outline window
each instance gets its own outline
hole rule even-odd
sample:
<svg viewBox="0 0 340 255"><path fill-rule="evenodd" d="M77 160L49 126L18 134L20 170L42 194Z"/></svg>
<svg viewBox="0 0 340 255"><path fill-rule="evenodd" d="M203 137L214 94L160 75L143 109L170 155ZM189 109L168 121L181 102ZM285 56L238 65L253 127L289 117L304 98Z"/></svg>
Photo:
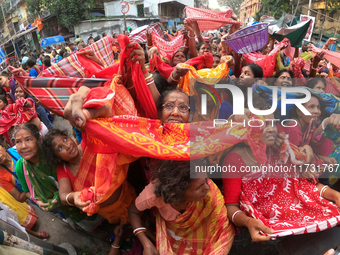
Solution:
<svg viewBox="0 0 340 255"><path fill-rule="evenodd" d="M322 20L320 21L324 20L325 15L324 17L325 11L324 9L320 9L318 15L319 13L319 20Z"/></svg>
<svg viewBox="0 0 340 255"><path fill-rule="evenodd" d="M137 5L137 17L144 17L144 4L140 4L142 5Z"/></svg>
<svg viewBox="0 0 340 255"><path fill-rule="evenodd" d="M319 10L311 10L310 12L310 16L315 17L317 16L317 11Z"/></svg>
<svg viewBox="0 0 340 255"><path fill-rule="evenodd" d="M334 22L333 16L334 16L335 11L328 13L328 19L327 17L328 22Z"/></svg>

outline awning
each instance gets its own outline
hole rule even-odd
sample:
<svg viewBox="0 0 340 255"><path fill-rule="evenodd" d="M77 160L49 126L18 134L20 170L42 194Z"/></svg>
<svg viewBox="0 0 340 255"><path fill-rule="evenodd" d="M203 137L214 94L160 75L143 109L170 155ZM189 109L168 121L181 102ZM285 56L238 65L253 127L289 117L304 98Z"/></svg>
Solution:
<svg viewBox="0 0 340 255"><path fill-rule="evenodd" d="M45 47L55 44L65 43L65 41L63 37L64 36L59 35L59 36L50 37L46 38L43 39L41 43L41 47Z"/></svg>

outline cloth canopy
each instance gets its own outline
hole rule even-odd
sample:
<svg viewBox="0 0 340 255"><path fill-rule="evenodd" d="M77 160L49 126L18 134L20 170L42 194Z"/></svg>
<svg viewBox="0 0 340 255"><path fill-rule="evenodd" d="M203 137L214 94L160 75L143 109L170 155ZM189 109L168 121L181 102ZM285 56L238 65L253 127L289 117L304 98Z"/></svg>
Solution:
<svg viewBox="0 0 340 255"><path fill-rule="evenodd" d="M274 32L270 35L276 40L281 41L286 38L290 40L292 48L293 47L300 47L301 43L305 36L309 28L311 20L301 22L293 26L291 26L287 28L282 28L279 30Z"/></svg>
<svg viewBox="0 0 340 255"><path fill-rule="evenodd" d="M65 43L65 42L64 38L60 35L58 36L57 36L45 38L41 41L41 46L42 48L45 47L55 44Z"/></svg>
<svg viewBox="0 0 340 255"><path fill-rule="evenodd" d="M26 92L36 99L45 107L51 111L63 116L63 110L69 99L70 95L77 92L80 86L86 86L91 88L104 86L107 81L109 85L113 74L118 72L119 64L114 64L114 59L112 47L113 39L108 36L87 47L84 50L92 49L97 57L101 60L105 67L110 67L104 69L93 61L89 60L82 55L73 54L67 58L64 59L45 70L37 78L26 76L22 76L14 75L15 78ZM93 76L105 78L89 78ZM14 68L9 67L12 71Z"/></svg>
<svg viewBox="0 0 340 255"><path fill-rule="evenodd" d="M139 43L143 43L147 42L147 38L146 36L147 30L151 29L152 31L161 37L162 35L162 31L161 27L157 24L152 24L148 26L146 25L136 29L137 30L133 30L129 37L130 37L131 40Z"/></svg>
<svg viewBox="0 0 340 255"><path fill-rule="evenodd" d="M333 64L338 67L340 67L340 53L328 50L324 50L320 48L318 48L313 45L311 45L311 48L313 53L313 57L318 53L322 51L325 53L324 56L324 58L331 62Z"/></svg>
<svg viewBox="0 0 340 255"><path fill-rule="evenodd" d="M231 18L233 14L233 13L232 9L228 9L227 11L215 11L211 10L194 8L186 6L185 9L186 17L193 21L197 21L200 31L216 30L217 29L226 25L227 24L237 24L241 26L241 22L236 21Z"/></svg>
<svg viewBox="0 0 340 255"><path fill-rule="evenodd" d="M158 50L162 57L166 57L171 58L176 51L181 47L183 46L184 40L184 35L182 35L182 34L175 37L174 38L172 41L168 42L166 41L157 34L158 33L153 32L152 35L152 39L153 45L157 47Z"/></svg>

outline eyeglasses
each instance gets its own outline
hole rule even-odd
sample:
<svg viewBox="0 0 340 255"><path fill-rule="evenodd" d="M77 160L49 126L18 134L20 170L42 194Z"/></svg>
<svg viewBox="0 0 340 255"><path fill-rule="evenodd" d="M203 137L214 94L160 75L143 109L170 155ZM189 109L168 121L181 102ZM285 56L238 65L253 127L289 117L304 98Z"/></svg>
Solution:
<svg viewBox="0 0 340 255"><path fill-rule="evenodd" d="M168 102L170 103L163 104L163 108L168 111L174 111L175 107L177 107L179 111L183 113L187 113L189 111L190 107L188 105L184 104L176 105L174 103Z"/></svg>

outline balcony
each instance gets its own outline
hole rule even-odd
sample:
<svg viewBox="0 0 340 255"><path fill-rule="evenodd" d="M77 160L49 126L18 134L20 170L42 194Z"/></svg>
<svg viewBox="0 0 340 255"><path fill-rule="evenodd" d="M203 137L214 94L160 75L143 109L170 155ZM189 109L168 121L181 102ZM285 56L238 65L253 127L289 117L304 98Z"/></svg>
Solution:
<svg viewBox="0 0 340 255"><path fill-rule="evenodd" d="M10 0L5 2L7 3L6 8L5 12L7 12L5 13L13 11L14 9L22 0Z"/></svg>

